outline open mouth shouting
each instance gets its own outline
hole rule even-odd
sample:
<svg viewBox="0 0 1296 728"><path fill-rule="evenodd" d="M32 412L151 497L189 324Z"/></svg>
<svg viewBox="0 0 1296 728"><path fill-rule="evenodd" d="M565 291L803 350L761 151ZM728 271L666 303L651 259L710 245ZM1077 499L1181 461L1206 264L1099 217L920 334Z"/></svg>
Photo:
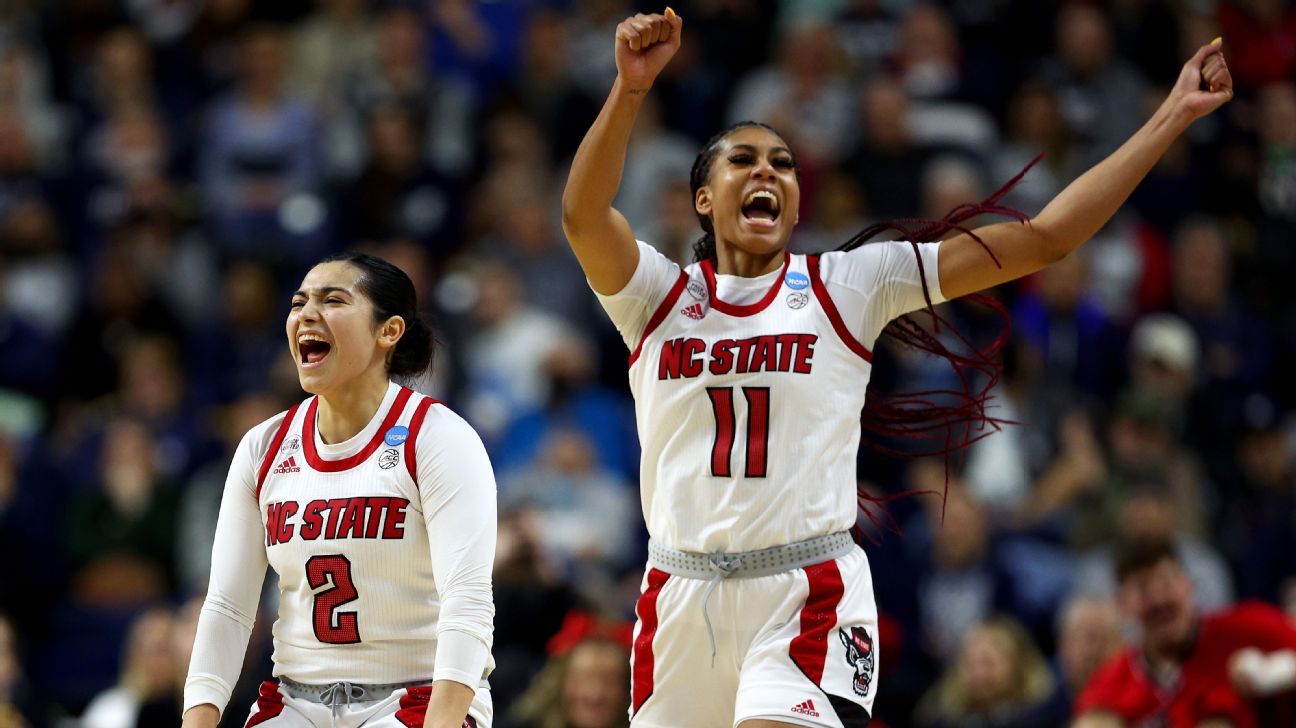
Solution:
<svg viewBox="0 0 1296 728"><path fill-rule="evenodd" d="M303 333L298 336L297 342L299 366L303 369L313 369L319 367L328 357L331 351L332 345L321 336L313 333Z"/></svg>
<svg viewBox="0 0 1296 728"><path fill-rule="evenodd" d="M742 217L748 226L760 230L772 230L776 228L781 209L781 203L775 193L767 189L758 189L751 192L744 198L741 208Z"/></svg>

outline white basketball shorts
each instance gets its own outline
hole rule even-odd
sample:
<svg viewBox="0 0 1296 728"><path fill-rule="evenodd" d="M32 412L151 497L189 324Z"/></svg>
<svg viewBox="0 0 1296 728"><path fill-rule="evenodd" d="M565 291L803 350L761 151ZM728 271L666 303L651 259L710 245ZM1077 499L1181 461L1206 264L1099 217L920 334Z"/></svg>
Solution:
<svg viewBox="0 0 1296 728"><path fill-rule="evenodd" d="M333 707L316 702L293 697L275 681L264 681L260 687L258 698L253 706L245 728L355 728L363 725L367 728L422 728L432 687L424 686L396 689L388 696L378 700L352 703ZM489 690L478 689L469 710L469 715L462 728L490 728L493 712Z"/></svg>
<svg viewBox="0 0 1296 728"><path fill-rule="evenodd" d="M858 548L843 557L769 576L726 579L717 585L707 605L717 646L713 660L702 605L709 581L675 576L650 567L645 576L636 609L637 619L631 662L632 676L631 724L633 728L716 728L758 718L824 728L861 728L869 722L878 681L878 620L867 556Z"/></svg>

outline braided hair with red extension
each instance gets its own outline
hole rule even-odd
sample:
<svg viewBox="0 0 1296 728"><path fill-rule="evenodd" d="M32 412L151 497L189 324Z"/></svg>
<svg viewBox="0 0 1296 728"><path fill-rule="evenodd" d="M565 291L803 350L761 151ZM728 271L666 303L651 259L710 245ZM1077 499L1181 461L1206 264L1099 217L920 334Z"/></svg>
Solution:
<svg viewBox="0 0 1296 728"><path fill-rule="evenodd" d="M901 316L888 324L879 336L947 360L961 385L960 389L891 393L871 392L861 415L861 430L874 436L863 439L874 450L896 458L945 457L947 485L950 458L1011 422L989 414L990 395L1003 370L998 358L1010 335L1010 316L1004 305L992 296L976 292L958 299L986 307L998 315L1003 324L1000 333L989 345L978 347L934 309L918 244L943 240L950 232L967 234L999 265L996 255L965 223L983 214L999 215L1026 222L1029 216L1002 203L1003 198L1041 158L1040 154L1003 186L979 202L960 205L938 220L907 218L881 222L863 230L837 248L840 252L856 249L884 232L895 232L913 247L926 304L923 310ZM738 129L757 127L783 137L768 124L743 120L712 136L695 159L689 179L693 195L706 184L721 141ZM892 500L931 491L909 491L881 498L860 490L858 496L861 509L876 526L896 533L900 530L885 505ZM704 234L693 246L695 261L716 258L716 242L710 217L697 213ZM886 439L939 440L942 445L924 452L887 446ZM960 351L952 350L940 337L942 329L952 334ZM877 505L887 520L882 520L869 505Z"/></svg>

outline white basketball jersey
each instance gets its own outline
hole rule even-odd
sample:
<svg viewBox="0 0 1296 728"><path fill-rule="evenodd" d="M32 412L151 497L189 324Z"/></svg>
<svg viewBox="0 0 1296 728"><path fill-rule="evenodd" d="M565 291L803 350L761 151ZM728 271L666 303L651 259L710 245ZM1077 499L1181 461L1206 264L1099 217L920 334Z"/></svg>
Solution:
<svg viewBox="0 0 1296 728"><path fill-rule="evenodd" d="M257 494L269 563L278 574L280 589L279 617L273 627L275 675L313 684L340 680L376 684L433 678L440 601L433 575L427 530L416 480L415 442L434 400L401 387L368 444L350 457L330 460L320 453L315 430L317 398L307 399L284 416L259 467Z"/></svg>
<svg viewBox="0 0 1296 728"><path fill-rule="evenodd" d="M860 436L860 415L871 370L871 353L847 330L819 275L819 258L789 254L773 285L759 302L735 306L717 298L715 273L709 261L687 266L649 321L639 346L631 355L630 382L636 402L638 430L644 454L641 473L643 507L650 536L673 548L696 552L740 552L794 542L851 528L856 518L856 457Z"/></svg>

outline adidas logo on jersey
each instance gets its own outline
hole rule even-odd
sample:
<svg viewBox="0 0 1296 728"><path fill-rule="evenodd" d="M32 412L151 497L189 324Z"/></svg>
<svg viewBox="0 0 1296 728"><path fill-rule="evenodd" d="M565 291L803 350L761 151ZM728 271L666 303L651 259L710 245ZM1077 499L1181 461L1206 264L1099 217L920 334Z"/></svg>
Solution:
<svg viewBox="0 0 1296 728"><path fill-rule="evenodd" d="M279 464L272 472L274 474L283 474L300 472L300 468L295 461L295 456L290 456Z"/></svg>
<svg viewBox="0 0 1296 728"><path fill-rule="evenodd" d="M815 709L812 700L808 699L800 704L791 708L792 712L818 718L820 714Z"/></svg>
<svg viewBox="0 0 1296 728"><path fill-rule="evenodd" d="M699 304L695 303L680 310L680 313L694 320L699 320L703 318L705 314L703 307Z"/></svg>

